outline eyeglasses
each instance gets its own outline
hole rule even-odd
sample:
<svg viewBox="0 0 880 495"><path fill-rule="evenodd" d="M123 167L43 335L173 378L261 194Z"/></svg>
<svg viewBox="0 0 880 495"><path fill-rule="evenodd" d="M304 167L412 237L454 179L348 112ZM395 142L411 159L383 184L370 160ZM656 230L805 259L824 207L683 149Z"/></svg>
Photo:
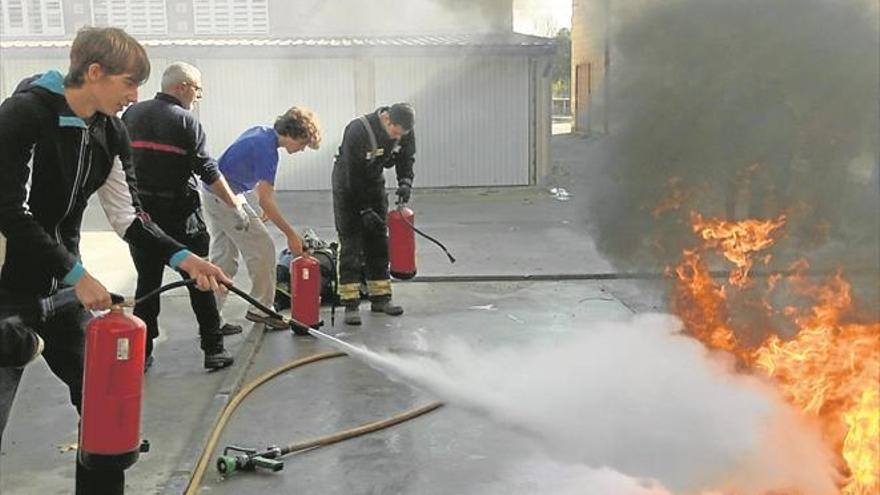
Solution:
<svg viewBox="0 0 880 495"><path fill-rule="evenodd" d="M196 96L197 98L201 99L203 96L204 92L202 87L192 82L186 81L181 84L183 84L191 87L195 90Z"/></svg>

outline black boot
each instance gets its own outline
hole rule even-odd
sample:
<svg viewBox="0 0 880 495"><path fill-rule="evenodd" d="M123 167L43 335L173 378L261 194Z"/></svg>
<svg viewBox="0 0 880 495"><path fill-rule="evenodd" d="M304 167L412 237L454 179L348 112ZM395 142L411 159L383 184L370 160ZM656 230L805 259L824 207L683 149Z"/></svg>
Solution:
<svg viewBox="0 0 880 495"><path fill-rule="evenodd" d="M232 335L239 334L243 332L243 327L239 325L235 325L227 323L220 327L219 331L221 335L227 336Z"/></svg>
<svg viewBox="0 0 880 495"><path fill-rule="evenodd" d="M154 362L154 358L153 355L149 355L145 357L144 368L144 373L146 373L152 366Z"/></svg>
<svg viewBox="0 0 880 495"><path fill-rule="evenodd" d="M371 312L379 312L387 314L387 315L396 316L403 314L403 309L401 306L393 304L390 298L383 298L371 301Z"/></svg>
<svg viewBox="0 0 880 495"><path fill-rule="evenodd" d="M359 306L357 302L354 303L347 303L343 306L345 306L344 318L344 323L348 325L355 325L353 326L361 325L362 321L359 312Z"/></svg>
<svg viewBox="0 0 880 495"><path fill-rule="evenodd" d="M221 342L204 351L204 368L212 370L222 369L231 365L234 363L234 359L228 351L224 347L221 340Z"/></svg>
<svg viewBox="0 0 880 495"><path fill-rule="evenodd" d="M144 371L145 374L152 366L154 362L154 357L152 354L154 345L153 338L147 336L145 343L145 350Z"/></svg>

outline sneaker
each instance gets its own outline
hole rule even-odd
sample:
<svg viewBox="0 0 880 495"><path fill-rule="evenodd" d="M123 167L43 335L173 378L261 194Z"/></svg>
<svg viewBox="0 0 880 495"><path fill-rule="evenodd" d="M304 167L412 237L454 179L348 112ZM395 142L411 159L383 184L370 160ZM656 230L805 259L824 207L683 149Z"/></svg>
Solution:
<svg viewBox="0 0 880 495"><path fill-rule="evenodd" d="M205 351L204 360L204 368L212 370L222 369L231 365L234 363L234 359L228 351L223 348L222 343L211 351Z"/></svg>
<svg viewBox="0 0 880 495"><path fill-rule="evenodd" d="M360 316L358 306L346 306L344 316L344 323L348 325L361 325L362 321Z"/></svg>
<svg viewBox="0 0 880 495"><path fill-rule="evenodd" d="M239 334L243 332L243 327L239 325L235 325L227 323L219 327L219 333L224 336L227 336Z"/></svg>
<svg viewBox="0 0 880 495"><path fill-rule="evenodd" d="M397 305L393 304L389 298L388 300L384 300L374 301L371 302L371 312L385 313L385 314L393 316L398 316L404 313L402 306Z"/></svg>
<svg viewBox="0 0 880 495"><path fill-rule="evenodd" d="M267 315L260 314L248 311L245 316L246 319L255 323L262 323L271 329L278 330L287 329L291 326L286 322L280 319Z"/></svg>

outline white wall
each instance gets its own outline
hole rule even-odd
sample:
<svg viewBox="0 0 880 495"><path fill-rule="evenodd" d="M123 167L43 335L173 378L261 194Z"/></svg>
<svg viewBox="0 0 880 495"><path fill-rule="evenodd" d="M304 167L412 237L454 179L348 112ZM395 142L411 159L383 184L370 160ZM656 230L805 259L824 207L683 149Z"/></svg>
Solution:
<svg viewBox="0 0 880 495"><path fill-rule="evenodd" d="M421 187L508 185L528 184L529 179L528 156L528 62L520 57L484 57L446 57L382 58L375 60L374 107L398 101L410 101L415 105L417 114L417 143L416 182ZM332 163L346 124L356 117L354 59L330 59L198 60L197 65L202 69L206 95L198 112L208 135L209 150L217 156L243 131L252 125L271 125L276 116L293 104L308 107L317 114L322 124L323 142L319 152L309 150L290 156L282 152L276 188L283 190L329 189Z"/></svg>
<svg viewBox="0 0 880 495"><path fill-rule="evenodd" d="M15 59L3 56L2 50L0 53L0 99L5 99L13 92L20 81L25 78L38 73L42 73L52 69L59 70L62 74L66 73L69 63L67 59Z"/></svg>
<svg viewBox="0 0 880 495"><path fill-rule="evenodd" d="M386 36L497 32L508 32L512 31L513 13L513 0L393 0L372 0L368 2L361 0L270 0L270 16L271 32L276 35L311 36Z"/></svg>
<svg viewBox="0 0 880 495"><path fill-rule="evenodd" d="M292 106L307 107L317 115L322 125L323 137L321 148L316 151L309 149L291 156L281 149L276 188L282 190L329 189L333 159L345 125L354 115L354 85L352 75L352 59L257 59L253 60L207 59L195 61L202 72L206 98L200 103L199 116L207 134L209 150L217 157L246 129L255 125L272 125L276 118Z"/></svg>
<svg viewBox="0 0 880 495"><path fill-rule="evenodd" d="M2 50L0 50L0 100L7 98L14 90L18 83L24 78L53 69L66 74L69 67L69 60L65 58L34 58L24 59L5 56ZM149 80L139 88L139 100L151 99L158 90L160 85L161 75L167 63L165 59L151 57L151 75Z"/></svg>
<svg viewBox="0 0 880 495"><path fill-rule="evenodd" d="M473 57L381 58L376 61L376 103L412 102L416 110L416 186L423 187L511 185L523 185L529 183L529 80L528 61L523 57Z"/></svg>
<svg viewBox="0 0 880 495"><path fill-rule="evenodd" d="M371 107L401 101L411 101L416 108L417 126L416 186L421 187L523 185L529 183L529 70L526 57L502 56L473 56L469 57L405 57L362 59L359 63L374 63L375 83L368 89L374 96ZM276 117L293 105L308 107L317 114L322 124L323 138L321 149L288 155L282 150L276 187L281 190L329 189L332 165L345 125L356 116L355 60L348 58L309 59L206 59L190 60L202 70L205 97L196 110L207 134L209 151L217 158L246 129L255 125L272 125ZM0 90L4 99L23 77L52 68L66 72L67 59L24 60L2 57ZM152 77L140 90L140 100L153 98L168 59L152 57Z"/></svg>

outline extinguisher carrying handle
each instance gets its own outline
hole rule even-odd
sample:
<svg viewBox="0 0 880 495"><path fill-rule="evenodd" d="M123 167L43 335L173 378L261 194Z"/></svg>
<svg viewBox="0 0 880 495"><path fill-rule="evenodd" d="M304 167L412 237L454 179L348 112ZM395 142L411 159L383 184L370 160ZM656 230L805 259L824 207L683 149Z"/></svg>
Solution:
<svg viewBox="0 0 880 495"><path fill-rule="evenodd" d="M61 290L50 296L38 300L36 313L36 317L40 322L44 322L53 317L59 314L81 305L79 300L73 287L69 287ZM111 301L113 305L125 304L125 297L119 294L111 293Z"/></svg>

